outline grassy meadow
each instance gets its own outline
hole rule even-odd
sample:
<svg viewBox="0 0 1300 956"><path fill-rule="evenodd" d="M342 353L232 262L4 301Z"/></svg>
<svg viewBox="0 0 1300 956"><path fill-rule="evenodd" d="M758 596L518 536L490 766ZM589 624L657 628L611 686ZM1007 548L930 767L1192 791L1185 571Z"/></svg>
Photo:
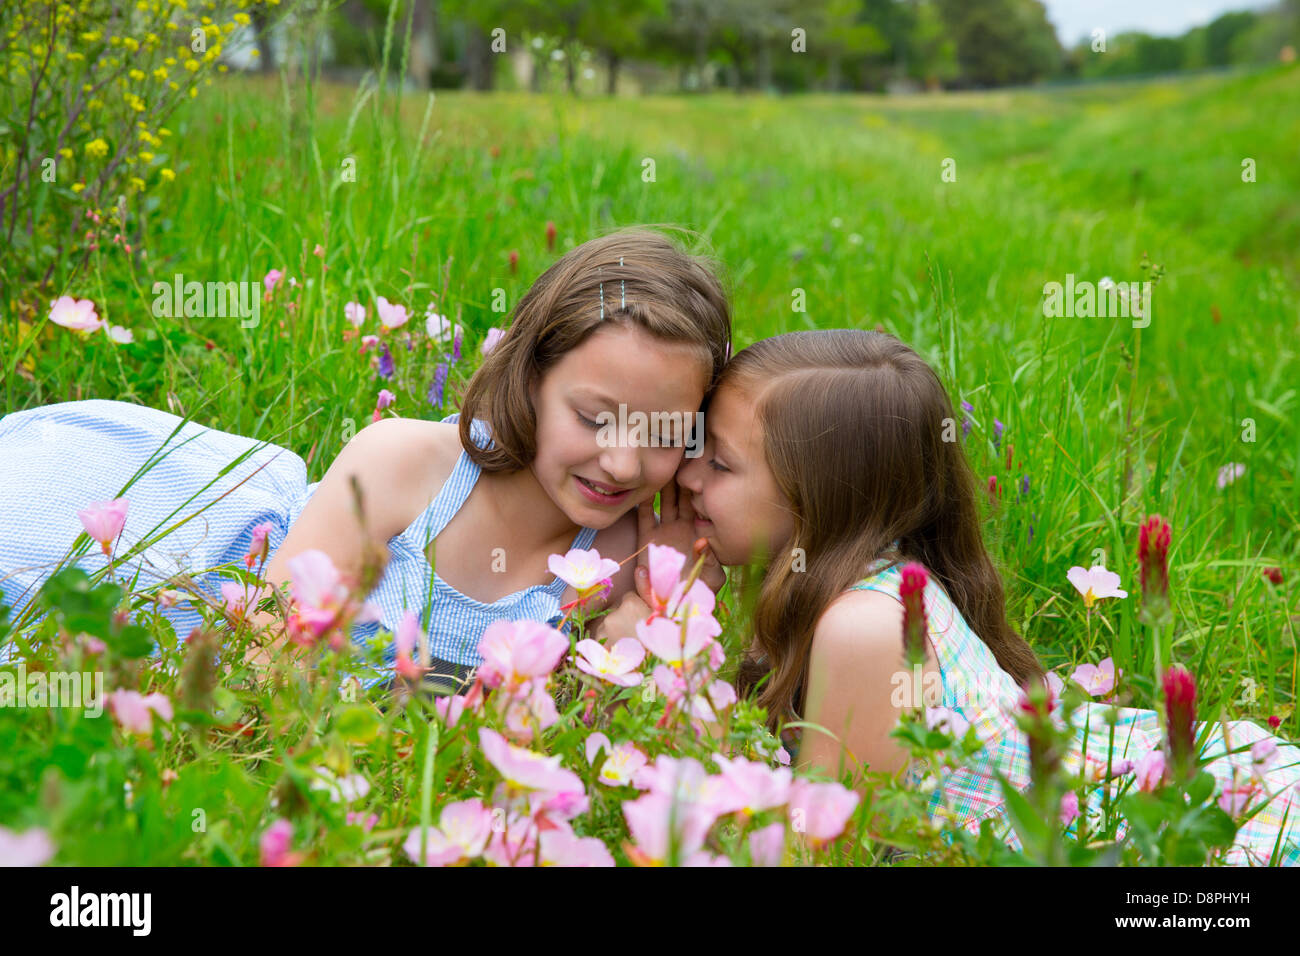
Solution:
<svg viewBox="0 0 1300 956"><path fill-rule="evenodd" d="M509 307L562 251L616 225L674 223L703 234L732 292L737 349L762 337L803 328L882 327L916 347L971 410L967 449L981 483L995 476L1001 493L987 497L987 535L1007 584L1012 619L1048 667L1071 668L1110 656L1129 678L1123 702L1157 708L1152 644L1138 618L1137 525L1153 513L1172 524L1173 654L1197 676L1199 713L1281 722L1277 733L1295 740L1300 578L1300 244L1300 68L1085 86L917 96L709 96L574 100L560 95L425 93L224 76L169 120L168 161L177 178L147 198L139 247L130 255L106 240L76 275L56 267L53 292L94 300L102 318L134 331L129 345L80 338L44 320L48 294L6 290L4 410L83 398L116 398L168 409L221 429L274 441L304 456L316 481L349 436L369 421L380 387L398 395L388 414L436 419L452 412L485 334L508 319L492 307L497 288ZM465 357L453 366L440 404L429 401L440 349L394 349L396 376L385 383L345 331L344 303L382 296L422 313L429 304L466 329ZM155 317L153 282L261 280L271 268L293 277L250 329L233 318ZM1046 318L1042 307L1046 282L1144 279L1143 260L1162 269L1148 328L1117 318ZM417 763L387 779L396 807L371 836L319 849L323 861L367 861L429 808L422 731L411 728ZM175 840L155 837L149 859L231 862L253 855L258 828L232 825L197 853L187 847L188 817L177 816ZM252 807L278 779L235 739L218 782ZM1102 602L1089 618L1065 572L1100 559L1120 576L1130 598ZM76 859L144 863L126 838L109 848L68 850ZM879 851L858 848L850 862L881 862ZM1237 480L1220 486L1222 467L1245 465ZM738 648L744 622L731 624L727 643ZM1265 578L1264 567L1281 568L1282 584Z"/></svg>

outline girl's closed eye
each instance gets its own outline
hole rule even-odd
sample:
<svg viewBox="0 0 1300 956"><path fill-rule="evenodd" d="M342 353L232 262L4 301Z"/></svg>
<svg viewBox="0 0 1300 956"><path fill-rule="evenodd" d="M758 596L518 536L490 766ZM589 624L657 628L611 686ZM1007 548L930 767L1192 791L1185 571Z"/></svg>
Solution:
<svg viewBox="0 0 1300 956"><path fill-rule="evenodd" d="M723 465L714 458L710 458L708 465L716 471L723 472L727 472L731 470Z"/></svg>
<svg viewBox="0 0 1300 956"><path fill-rule="evenodd" d="M577 412L577 416L580 422L582 423L592 430L600 430L603 426L600 422L589 419L580 412Z"/></svg>

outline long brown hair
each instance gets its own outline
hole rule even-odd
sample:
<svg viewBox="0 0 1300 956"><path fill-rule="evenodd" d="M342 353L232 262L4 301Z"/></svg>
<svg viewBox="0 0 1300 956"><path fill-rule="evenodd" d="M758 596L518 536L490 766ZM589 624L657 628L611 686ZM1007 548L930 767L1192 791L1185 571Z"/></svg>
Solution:
<svg viewBox="0 0 1300 956"><path fill-rule="evenodd" d="M798 331L761 340L738 353L725 369L718 388L738 388L752 401L762 434L766 464L793 511L793 533L787 549L804 557L800 570L785 556L772 556L758 586L753 615L754 641L739 671L738 688L745 695L768 675L758 695L772 727L801 713L815 624L832 600L862 577L870 565L898 540L901 556L924 564L1004 670L1022 684L1043 671L1033 652L1007 621L1002 582L982 541L974 478L960 445L950 398L933 370L913 350L889 334L861 330Z"/></svg>
<svg viewBox="0 0 1300 956"><path fill-rule="evenodd" d="M636 325L660 340L697 346L703 364L709 369L705 394L717 383L730 349L731 325L729 302L717 275L718 266L707 256L686 252L663 234L644 227L623 229L589 241L568 252L543 273L520 300L508 330L472 376L461 404L460 430L461 444L480 469L489 472L513 472L530 465L536 454L536 417L529 388L567 353L606 325ZM493 444L484 450L471 439L470 427L474 418L486 419L492 427Z"/></svg>

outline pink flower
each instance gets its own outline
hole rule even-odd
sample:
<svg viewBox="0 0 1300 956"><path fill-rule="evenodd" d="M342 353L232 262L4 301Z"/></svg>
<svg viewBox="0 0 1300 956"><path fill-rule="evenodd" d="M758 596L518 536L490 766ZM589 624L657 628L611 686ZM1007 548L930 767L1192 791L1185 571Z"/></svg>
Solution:
<svg viewBox="0 0 1300 956"><path fill-rule="evenodd" d="M422 669L416 665L411 657L412 650L423 645L425 637L417 616L412 610L407 609L404 613L395 636L395 670L398 675L408 680L418 680Z"/></svg>
<svg viewBox="0 0 1300 956"><path fill-rule="evenodd" d="M1228 786L1223 789L1218 798L1218 805L1226 813L1234 817L1242 815L1246 810L1252 799L1260 792L1260 788L1254 784L1246 784L1238 786Z"/></svg>
<svg viewBox="0 0 1300 956"><path fill-rule="evenodd" d="M502 776L512 788L519 790L533 790L551 793L585 793L581 779L577 775L561 766L561 759L559 755L548 757L508 743L502 735L489 728L480 728L479 733L480 744L485 757Z"/></svg>
<svg viewBox="0 0 1300 956"><path fill-rule="evenodd" d="M1095 698L1111 692L1115 688L1116 670L1112 657L1108 657L1101 661L1099 665L1085 664L1081 665L1070 675L1070 679L1081 685L1091 697Z"/></svg>
<svg viewBox="0 0 1300 956"><path fill-rule="evenodd" d="M675 548L653 544L647 546L648 577L653 598L652 609L659 614L666 614L669 600L679 582L687 557Z"/></svg>
<svg viewBox="0 0 1300 956"><path fill-rule="evenodd" d="M100 328L104 323L97 315L92 300L77 300L68 296L63 296L52 302L48 318L54 323L76 331L93 332Z"/></svg>
<svg viewBox="0 0 1300 956"><path fill-rule="evenodd" d="M667 863L674 846L679 859L690 856L700 849L714 818L714 814L695 805L675 802L671 796L651 791L635 800L622 803L622 810L635 846L629 848L629 855L637 865L663 865Z"/></svg>
<svg viewBox="0 0 1300 956"><path fill-rule="evenodd" d="M311 781L310 789L325 791L332 802L352 803L365 797L370 792L370 782L360 774L349 774L340 778L327 768L319 765L312 768L318 778Z"/></svg>
<svg viewBox="0 0 1300 956"><path fill-rule="evenodd" d="M121 326L113 325L107 325L106 330L110 340L117 344L129 344L134 341L133 334L130 330Z"/></svg>
<svg viewBox="0 0 1300 956"><path fill-rule="evenodd" d="M639 620L636 625L636 636L645 649L672 667L680 668L710 646L714 642L708 627L696 623L701 619L694 619L684 627L672 619L660 617L655 619L648 624Z"/></svg>
<svg viewBox="0 0 1300 956"><path fill-rule="evenodd" d="M346 821L347 825L358 825L362 826L364 832L370 832L379 821L379 815L372 813L368 815L358 811L349 811L346 815Z"/></svg>
<svg viewBox="0 0 1300 956"><path fill-rule="evenodd" d="M666 612L667 616L681 622L695 622L697 626L704 628L711 637L721 634L721 626L713 616L716 605L716 598L712 590L702 581L697 579L688 590L685 586L685 581L678 582L669 598Z"/></svg>
<svg viewBox="0 0 1300 956"><path fill-rule="evenodd" d="M266 561L269 553L268 537L274 526L272 522L266 521L255 525L252 530L252 536L248 550L245 556L246 567L250 569L257 563Z"/></svg>
<svg viewBox="0 0 1300 956"><path fill-rule="evenodd" d="M781 823L774 823L750 833L749 840L750 853L753 866L772 867L781 866L785 845L785 825Z"/></svg>
<svg viewBox="0 0 1300 956"><path fill-rule="evenodd" d="M481 698L477 695L455 695L447 696L441 695L434 698L435 708L447 727L452 727L456 725L467 706L472 712L480 709Z"/></svg>
<svg viewBox="0 0 1300 956"><path fill-rule="evenodd" d="M601 839L593 837L579 837L567 829L554 828L541 830L538 839L541 866L580 867L615 867L615 861Z"/></svg>
<svg viewBox="0 0 1300 956"><path fill-rule="evenodd" d="M0 867L35 867L44 865L54 854L55 848L46 831L38 827L26 830L20 834L0 825Z"/></svg>
<svg viewBox="0 0 1300 956"><path fill-rule="evenodd" d="M842 834L860 799L857 793L833 782L820 783L799 779L791 785L789 803L793 831L804 833L807 839L815 845L834 840Z"/></svg>
<svg viewBox="0 0 1300 956"><path fill-rule="evenodd" d="M380 420L382 410L390 406L394 403L396 397L394 393L387 389L381 389L378 394L377 399L376 406L373 413L372 422L376 422Z"/></svg>
<svg viewBox="0 0 1300 956"><path fill-rule="evenodd" d="M553 698L547 689L544 678L525 682L516 688L503 688L499 693L506 695L505 722L508 734L515 743L524 744L531 742L536 732L547 729L558 721L559 717Z"/></svg>
<svg viewBox="0 0 1300 956"><path fill-rule="evenodd" d="M364 354L367 349L371 347L377 347L380 341L378 336L374 335L365 335L360 338L360 353Z"/></svg>
<svg viewBox="0 0 1300 956"><path fill-rule="evenodd" d="M662 801L642 804L639 821L648 828L641 836L633 833L638 844L648 844L647 852L667 849L660 843L668 837L660 828L667 827L670 812L676 819L676 836L683 842L680 851L684 856L696 850L716 818L725 811L727 799L724 789L727 785L721 777L708 775L700 762L692 758L674 758L661 754L654 761L633 774L632 783L636 788L645 790ZM624 803L624 812L629 825L633 827L633 816L626 810L631 804ZM651 852L651 859L663 860Z"/></svg>
<svg viewBox="0 0 1300 956"><path fill-rule="evenodd" d="M359 328L364 322L367 310L364 306L356 302L347 302L344 308L345 319L355 328Z"/></svg>
<svg viewBox="0 0 1300 956"><path fill-rule="evenodd" d="M945 707L925 707L926 722L929 729L943 731L959 739L963 737L970 725L969 721L958 711Z"/></svg>
<svg viewBox="0 0 1300 956"><path fill-rule="evenodd" d="M263 834L260 841L260 864L265 867L295 867L301 860L302 854L289 851L293 835L293 826L289 821L282 818L276 820Z"/></svg>
<svg viewBox="0 0 1300 956"><path fill-rule="evenodd" d="M266 597L270 589L262 585L251 588L239 581L222 580L220 586L223 603L227 612L236 618L242 619L250 616L262 599Z"/></svg>
<svg viewBox="0 0 1300 956"><path fill-rule="evenodd" d="M725 681L715 680L708 684L703 693L691 695L690 709L691 715L706 722L715 723L720 720L718 713L734 705L738 699L734 687Z"/></svg>
<svg viewBox="0 0 1300 956"><path fill-rule="evenodd" d="M489 329L483 342L480 348L482 355L485 357L493 351L499 343L504 335L504 330L496 327Z"/></svg>
<svg viewBox="0 0 1300 956"><path fill-rule="evenodd" d="M108 694L108 705L118 722L126 731L137 734L150 734L152 730L152 715L155 714L165 721L171 721L173 717L173 709L170 701L164 694L157 692L142 696L138 691L120 689Z"/></svg>
<svg viewBox="0 0 1300 956"><path fill-rule="evenodd" d="M432 303L426 313L426 333L432 340L448 343L452 342L460 327L455 325L444 316L435 312Z"/></svg>
<svg viewBox="0 0 1300 956"><path fill-rule="evenodd" d="M902 567L899 595L904 611L902 634L904 658L909 666L925 662L927 653L926 646L927 622L924 606L924 593L928 580L928 572L922 564L911 562Z"/></svg>
<svg viewBox="0 0 1300 956"><path fill-rule="evenodd" d="M325 251L321 244L317 243L313 250L313 255L320 257L324 257Z"/></svg>
<svg viewBox="0 0 1300 956"><path fill-rule="evenodd" d="M588 736L585 745L586 756L589 763L594 764L597 756L603 749L607 755L597 779L601 782L611 786L628 786L637 772L647 764L647 757L643 750L631 742L625 742L613 747L607 736L599 731Z"/></svg>
<svg viewBox="0 0 1300 956"><path fill-rule="evenodd" d="M1077 793L1071 790L1064 793L1061 798L1059 812L1060 822L1064 825L1068 825L1079 816L1079 802Z"/></svg>
<svg viewBox="0 0 1300 956"><path fill-rule="evenodd" d="M553 628L534 620L498 621L486 627L477 651L485 659L477 674L487 687L518 685L533 678L544 676L553 671L569 648L569 638Z"/></svg>
<svg viewBox="0 0 1300 956"><path fill-rule="evenodd" d="M100 542L105 555L111 555L111 544L122 531L129 504L124 497L110 500L91 502L86 509L76 512L83 527L91 538Z"/></svg>
<svg viewBox="0 0 1300 956"><path fill-rule="evenodd" d="M1260 738L1252 747L1250 751L1253 765L1252 769L1253 775L1260 776L1276 758L1278 753L1277 741L1270 737Z"/></svg>
<svg viewBox="0 0 1300 956"><path fill-rule="evenodd" d="M274 288L283 278L284 274L281 270L275 269L271 269L264 277L263 282L268 296L272 293Z"/></svg>
<svg viewBox="0 0 1300 956"><path fill-rule="evenodd" d="M1120 576L1116 573L1109 571L1102 565L1097 565L1088 570L1078 567L1071 567L1067 573L1068 580L1083 597L1086 609L1090 610L1097 600L1107 598L1126 598L1128 593L1120 588Z"/></svg>
<svg viewBox="0 0 1300 956"><path fill-rule="evenodd" d="M317 549L309 549L297 555L289 561L292 594L296 605L287 624L293 640L301 644L310 644L329 632L345 625L352 614L360 610L363 617L372 617L374 609L368 602L359 609L352 600L348 588L328 555Z"/></svg>
<svg viewBox="0 0 1300 956"><path fill-rule="evenodd" d="M730 759L720 754L714 754L713 759L722 769L721 777L722 785L717 805L720 812L739 812L748 816L784 805L789 799L792 782L792 770L784 767L774 770L763 764L750 761L739 757Z"/></svg>
<svg viewBox="0 0 1300 956"><path fill-rule="evenodd" d="M481 856L495 866L532 866L539 851L538 842L539 827L530 816L517 813L507 813L502 824L495 829Z"/></svg>
<svg viewBox="0 0 1300 956"><path fill-rule="evenodd" d="M548 567L550 572L574 588L580 597L600 589L619 569L619 563L611 559L602 558L597 550L570 549L565 555L553 554L548 557Z"/></svg>
<svg viewBox="0 0 1300 956"><path fill-rule="evenodd" d="M390 303L385 297L381 296L376 298L376 308L382 327L386 329L392 329L404 325L410 317L404 305Z"/></svg>
<svg viewBox="0 0 1300 956"><path fill-rule="evenodd" d="M1217 477L1217 486L1220 490L1224 489L1228 485L1233 483L1245 473L1246 469L1245 464L1230 462L1219 469Z"/></svg>
<svg viewBox="0 0 1300 956"><path fill-rule="evenodd" d="M637 669L645 656L645 648L637 639L629 637L619 640L610 651L596 641L588 638L578 642L576 646L579 655L575 663L578 669L607 682L627 687L640 685L642 678Z"/></svg>
<svg viewBox="0 0 1300 956"><path fill-rule="evenodd" d="M492 836L493 815L478 797L445 805L440 814L438 826L426 832L424 857L420 857L421 833L419 828L412 830L403 845L404 852L416 863L428 866L447 866L478 857L482 854Z"/></svg>
<svg viewBox="0 0 1300 956"><path fill-rule="evenodd" d="M1174 664L1165 671L1162 680L1165 701L1166 729L1172 763L1179 779L1189 778L1195 767L1195 705L1196 691L1194 679L1186 668L1179 664Z"/></svg>
<svg viewBox="0 0 1300 956"><path fill-rule="evenodd" d="M1154 749L1138 761L1135 770L1135 779L1138 789L1143 792L1151 792L1159 787L1165 774L1166 764L1164 753L1159 749Z"/></svg>

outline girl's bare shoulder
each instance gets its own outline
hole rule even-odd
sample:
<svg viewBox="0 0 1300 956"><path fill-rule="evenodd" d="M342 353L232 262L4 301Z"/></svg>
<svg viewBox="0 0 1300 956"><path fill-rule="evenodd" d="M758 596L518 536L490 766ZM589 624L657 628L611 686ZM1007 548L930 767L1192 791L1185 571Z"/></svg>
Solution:
<svg viewBox="0 0 1300 956"><path fill-rule="evenodd" d="M358 432L349 444L353 459L363 468L381 476L383 485L393 496L385 510L393 510L397 515L418 514L437 494L450 475L461 452L458 425L408 418L383 418Z"/></svg>

